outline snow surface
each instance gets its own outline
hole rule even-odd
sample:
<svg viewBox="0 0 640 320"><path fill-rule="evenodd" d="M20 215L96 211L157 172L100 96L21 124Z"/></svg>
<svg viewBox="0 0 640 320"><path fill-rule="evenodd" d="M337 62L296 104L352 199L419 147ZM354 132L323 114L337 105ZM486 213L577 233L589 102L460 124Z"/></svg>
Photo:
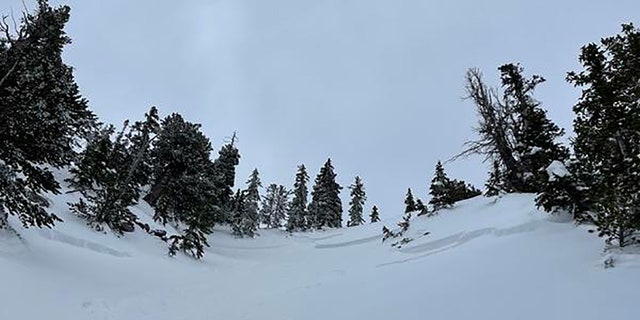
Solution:
<svg viewBox="0 0 640 320"><path fill-rule="evenodd" d="M227 228L217 228L209 240L211 245L202 261L197 261L183 255L167 257L164 243L140 231L121 237L93 231L66 210L66 201L72 201L73 194L53 197L54 207L65 221L50 230L22 229L13 217L11 223L22 237L14 237L6 231L0 232L0 272L3 276L0 294L0 319L137 319L171 320L226 319L386 319L639 319L637 292L640 281L640 261L636 255L604 255L602 241L560 216L551 216L534 209L534 195L509 195L498 199L480 197L465 201L435 217L415 217L407 234L413 241L398 249L390 246L391 240L381 244L381 223L321 232L288 234L278 230L261 230L258 239L235 239ZM140 204L135 211L153 226L149 207ZM385 225L392 227L402 219L399 215L387 218ZM604 258L614 257L615 268L603 268Z"/></svg>

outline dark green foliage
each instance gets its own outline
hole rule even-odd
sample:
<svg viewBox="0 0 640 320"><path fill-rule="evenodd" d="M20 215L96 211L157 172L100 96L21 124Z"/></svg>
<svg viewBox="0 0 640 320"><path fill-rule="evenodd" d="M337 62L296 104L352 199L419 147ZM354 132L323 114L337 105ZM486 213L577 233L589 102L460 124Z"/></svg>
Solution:
<svg viewBox="0 0 640 320"><path fill-rule="evenodd" d="M208 243L200 241L210 233L214 224L214 210L219 203L214 178L213 164L210 160L211 145L208 139L200 130L200 125L187 122L178 114L172 114L164 119L151 154L152 162L154 166L150 193L143 198L155 208L154 220L164 223L171 223L182 229L183 234L174 238L170 252L175 252L176 247L198 258L204 253L199 249Z"/></svg>
<svg viewBox="0 0 640 320"><path fill-rule="evenodd" d="M494 159L492 169L489 173L489 178L485 185L485 196L490 197L496 196L502 193L509 193L513 191L508 187L506 182L503 169L498 161Z"/></svg>
<svg viewBox="0 0 640 320"><path fill-rule="evenodd" d="M70 185L82 193L83 197L76 203L70 203L70 210L86 220L88 224L97 230L102 231L105 225L115 232L120 234L133 231L136 216L127 208L137 202L140 191L140 185L131 179L127 179L127 174L131 161L129 151L122 131L112 142L114 131L113 126L108 126L101 131L88 145L85 151L80 154L78 165L69 169L72 176L69 180Z"/></svg>
<svg viewBox="0 0 640 320"><path fill-rule="evenodd" d="M76 203L70 204L71 211L86 219L89 225L98 230L103 230L105 225L115 232L120 234L133 231L137 217L129 210L129 206L136 204L140 196L141 188L149 182L149 175L152 169L150 159L150 143L159 130L157 111L153 106L143 121L137 122L129 129L127 121L120 133L113 138L114 130L113 126L106 127L96 134L84 151L80 154L79 159L70 169L72 176L68 181L71 187L82 193L85 198Z"/></svg>
<svg viewBox="0 0 640 320"><path fill-rule="evenodd" d="M451 180L448 178L440 161L438 161L435 168L435 173L430 186L430 191L429 193L432 197L428 203L433 207L434 211L441 210L439 209L450 207L455 201L451 193L453 188Z"/></svg>
<svg viewBox="0 0 640 320"><path fill-rule="evenodd" d="M480 119L478 128L479 140L468 142L468 148L460 155L481 154L498 165L493 168L488 186L490 194L495 194L499 191L512 192L539 192L548 177L544 169L554 160L565 160L568 156L567 149L554 141L564 133L547 117L546 112L538 101L533 98L533 93L537 85L545 81L542 77L534 75L531 79L523 77L523 69L517 64L505 64L499 68L502 86L502 98L495 91L484 84L481 73L477 70L469 70L467 77L467 93L476 106Z"/></svg>
<svg viewBox="0 0 640 320"><path fill-rule="evenodd" d="M88 109L86 100L81 97L70 67L64 64L61 51L70 41L63 29L69 18L70 9L66 6L51 8L45 0L39 0L36 13L26 14L15 32L16 36L11 36L11 28L3 21L0 25L0 138L2 144L0 151L0 227L6 220L6 214L17 215L24 226L52 226L59 218L45 209L49 205L42 195L46 192L59 193L59 185L49 168L59 168L69 164L75 156L73 148L77 140L91 130L95 123L95 117Z"/></svg>
<svg viewBox="0 0 640 320"><path fill-rule="evenodd" d="M397 224L400 229L396 234L396 236L401 236L409 229L410 225L410 220L412 215L411 212L408 212L403 215L402 221L401 221Z"/></svg>
<svg viewBox="0 0 640 320"><path fill-rule="evenodd" d="M533 98L533 92L538 84L543 83L545 79L536 75L527 80L523 75L523 68L517 64L506 64L499 67L504 93L503 101L512 118L511 130L515 143L512 151L516 154L520 169L516 174L521 177L524 187L523 192L539 192L544 184L548 179L545 169L554 160L564 160L568 158L568 150L554 141L565 133L547 117L546 110L542 109L539 102Z"/></svg>
<svg viewBox="0 0 640 320"><path fill-rule="evenodd" d="M482 191L469 184L464 181L457 180L453 179L451 183L450 197L453 199L454 203L460 201L472 198L481 195Z"/></svg>
<svg viewBox="0 0 640 320"><path fill-rule="evenodd" d="M245 191L238 189L235 194L231 201L232 206L231 207L231 221L232 233L237 237L242 237L243 233L242 224L241 224L245 210Z"/></svg>
<svg viewBox="0 0 640 320"><path fill-rule="evenodd" d="M233 223L234 234L239 237L243 237L245 236L252 237L256 236L260 220L259 211L259 205L260 199L259 188L262 187L258 170L255 168L247 181L247 189L241 192L238 198L238 202L237 207L240 208L236 213Z"/></svg>
<svg viewBox="0 0 640 320"><path fill-rule="evenodd" d="M292 232L290 231L306 230L313 227L308 218L307 203L308 190L307 185L309 178L304 165L299 165L296 175L293 192L293 198L289 207L287 226L287 231Z"/></svg>
<svg viewBox="0 0 640 320"><path fill-rule="evenodd" d="M316 178L312 193L312 200L309 206L309 216L312 222L314 228L321 229L325 227L332 228L340 228L342 225L342 204L339 195L342 188L335 180L336 176L330 159L328 159L320 171Z"/></svg>
<svg viewBox="0 0 640 320"><path fill-rule="evenodd" d="M375 223L380 221L379 210L377 206L375 204L372 208L372 211L369 217L370 217L370 223Z"/></svg>
<svg viewBox="0 0 640 320"><path fill-rule="evenodd" d="M366 195L362 181L360 177L356 176L354 183L349 187L350 191L351 199L349 204L350 206L348 211L349 213L349 220L347 223L347 227L356 226L365 223L363 216L364 206L366 199Z"/></svg>
<svg viewBox="0 0 640 320"><path fill-rule="evenodd" d="M408 188L407 194L404 201L405 205L405 213L410 212L416 211L416 204L410 188Z"/></svg>
<svg viewBox="0 0 640 320"><path fill-rule="evenodd" d="M549 177L548 181L543 186L543 191L536 197L536 205L543 208L545 211L554 213L563 211L572 213L577 221L582 221L583 218L591 219L589 215L584 215L588 209L581 186L575 175L570 173L571 167L559 161L554 161L551 166L546 170ZM563 170L566 170L567 174L560 174L556 173L553 167L558 167Z"/></svg>
<svg viewBox="0 0 640 320"><path fill-rule="evenodd" d="M218 157L214 162L213 166L214 176L213 180L216 186L217 199L219 200L219 204L215 208L214 214L216 222L221 223L226 223L230 222L231 207L232 205L231 200L233 196L233 190L235 182L235 169L239 163L240 155L238 150L235 145L236 137L235 132L230 142L222 147L218 153Z"/></svg>
<svg viewBox="0 0 640 320"><path fill-rule="evenodd" d="M441 209L450 207L456 202L474 197L482 194L482 192L464 181L454 180L450 180L445 173L444 168L439 160L436 165L434 177L432 180L430 188L430 194L432 197L429 202L435 212Z"/></svg>
<svg viewBox="0 0 640 320"><path fill-rule="evenodd" d="M289 209L289 203L288 199L290 192L282 185L270 184L266 189L265 197L263 197L262 204L260 211L260 217L263 223L269 228L280 228L283 222L286 218L286 215Z"/></svg>
<svg viewBox="0 0 640 320"><path fill-rule="evenodd" d="M416 198L415 207L416 211L422 213L426 212L428 208L425 205L422 200L418 198L417 200Z"/></svg>
<svg viewBox="0 0 640 320"><path fill-rule="evenodd" d="M635 242L637 232L640 226L640 156L640 103L640 32L632 24L622 25L622 32L615 36L602 39L600 44L593 43L585 46L581 49L580 60L584 69L578 73L572 72L567 76L568 81L582 89L582 96L574 108L576 115L574 122L575 139L573 143L576 161L572 168L575 178L584 185L582 203L588 203L594 214L584 218L593 220L599 235L624 246Z"/></svg>

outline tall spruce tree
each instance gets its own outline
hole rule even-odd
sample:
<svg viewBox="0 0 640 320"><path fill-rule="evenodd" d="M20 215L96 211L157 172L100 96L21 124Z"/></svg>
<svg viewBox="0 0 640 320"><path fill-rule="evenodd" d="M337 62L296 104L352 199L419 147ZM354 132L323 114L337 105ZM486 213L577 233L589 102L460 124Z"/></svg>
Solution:
<svg viewBox="0 0 640 320"><path fill-rule="evenodd" d="M451 194L452 190L452 181L447 177L442 164L439 160L436 165L435 170L434 176L431 182L429 195L430 194L432 198L430 199L429 204L433 206L434 211L444 208L450 207L455 201Z"/></svg>
<svg viewBox="0 0 640 320"><path fill-rule="evenodd" d="M232 209L232 198L234 194L233 190L235 182L236 168L239 163L240 155L235 143L236 139L236 134L234 133L230 142L224 145L220 150L218 154L218 158L213 162L213 173L214 171L213 181L216 187L217 196L219 203L214 209L214 218L217 223L226 223L230 222Z"/></svg>
<svg viewBox="0 0 640 320"><path fill-rule="evenodd" d="M293 198L289 207L288 215L287 228L288 231L292 231L305 230L312 227L308 218L307 203L307 199L308 193L307 184L309 180L309 177L306 171L304 164L298 166L292 194L293 192Z"/></svg>
<svg viewBox="0 0 640 320"><path fill-rule="evenodd" d="M379 210L377 206L375 204L372 208L372 211L369 217L370 217L370 223L375 223L380 221Z"/></svg>
<svg viewBox="0 0 640 320"><path fill-rule="evenodd" d="M59 193L60 187L49 167L58 168L68 165L75 157L74 147L80 137L84 137L95 126L95 116L89 111L86 100L81 97L70 66L64 63L62 57L63 48L71 42L63 30L70 17L68 6L53 8L44 0L39 0L37 10L33 13L26 13L13 36L9 25L4 21L0 22L0 140L2 144L0 151L0 228L4 225L9 214L18 216L24 227L35 226L51 226L60 219L53 213L47 210L48 202L42 195L47 192Z"/></svg>
<svg viewBox="0 0 640 320"><path fill-rule="evenodd" d="M181 115L173 113L163 120L151 154L153 166L153 174L150 191L143 199L155 208L154 220L164 223L173 223L182 233L171 237L170 255L180 250L199 258L203 255L203 247L208 246L206 235L211 233L214 223L213 210L219 202L217 198L216 187L213 182L214 178L213 164L210 159L211 147L210 141L200 130L200 125L191 123L183 119Z"/></svg>
<svg viewBox="0 0 640 320"><path fill-rule="evenodd" d="M349 220L347 224L348 227L355 226L365 223L363 216L364 206L366 199L366 194L363 183L360 177L356 176L353 184L349 187L350 191L351 199L349 204L350 206L348 211L349 213Z"/></svg>
<svg viewBox="0 0 640 320"><path fill-rule="evenodd" d="M245 191L238 189L234 195L231 200L230 219L232 230L233 235L237 237L242 237L244 233L243 234L242 223L243 215L245 211Z"/></svg>
<svg viewBox="0 0 640 320"><path fill-rule="evenodd" d="M407 194L404 201L405 205L405 213L412 212L416 211L416 204L410 188L408 188Z"/></svg>
<svg viewBox="0 0 640 320"><path fill-rule="evenodd" d="M640 153L640 93L640 31L631 24L622 25L622 32L618 35L602 39L600 44L592 43L583 47L579 57L584 69L579 72L569 72L567 79L574 85L582 88L582 96L574 107L575 114L574 129L576 136L573 144L577 162L571 169L580 183L584 185L584 197L578 202L587 203L595 214L589 217L597 227L599 235L620 246L625 246L635 242L640 222L640 157L636 156Z"/></svg>
<svg viewBox="0 0 640 320"><path fill-rule="evenodd" d="M266 189L265 196L263 197L262 204L260 211L261 222L269 228L280 228L284 220L285 220L289 205L289 199L290 192L282 185L270 184Z"/></svg>
<svg viewBox="0 0 640 320"><path fill-rule="evenodd" d="M332 228L340 228L342 225L342 204L339 195L342 188L335 180L336 176L333 166L329 158L320 171L316 178L312 193L312 200L309 206L309 215L313 223L313 227L320 229L325 227Z"/></svg>
<svg viewBox="0 0 640 320"><path fill-rule="evenodd" d="M257 235L257 231L260 220L259 209L260 201L260 193L259 189L262 185L259 177L259 173L257 169L254 169L246 183L248 188L242 192L242 204L243 210L239 212L240 216L235 222L235 229L239 230L235 235L242 237L246 236L253 237Z"/></svg>

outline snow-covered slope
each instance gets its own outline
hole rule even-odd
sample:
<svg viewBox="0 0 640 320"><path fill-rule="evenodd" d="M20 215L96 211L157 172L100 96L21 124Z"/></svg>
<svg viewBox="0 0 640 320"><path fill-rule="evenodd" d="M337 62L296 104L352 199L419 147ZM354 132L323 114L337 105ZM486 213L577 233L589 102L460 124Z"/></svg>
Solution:
<svg viewBox="0 0 640 320"><path fill-rule="evenodd" d="M633 256L620 256L615 268L603 269L602 241L566 220L536 211L531 195L509 195L498 200L480 197L463 202L435 217L413 217L408 235L416 240L400 248L392 248L389 242L381 243L381 223L321 232L288 234L278 230L261 230L260 238L235 240L225 228L216 229L204 259L199 262L185 256L167 258L165 243L138 231L121 238L92 231L80 220L66 212L66 202L72 200L69 195L53 197L54 207L65 221L51 230L22 229L14 219L12 223L22 238L0 232L0 319L172 319L306 319L639 319L637 296L640 279L640 261ZM140 205L135 210L150 223L148 206ZM386 218L385 225L391 226L401 219L399 215Z"/></svg>

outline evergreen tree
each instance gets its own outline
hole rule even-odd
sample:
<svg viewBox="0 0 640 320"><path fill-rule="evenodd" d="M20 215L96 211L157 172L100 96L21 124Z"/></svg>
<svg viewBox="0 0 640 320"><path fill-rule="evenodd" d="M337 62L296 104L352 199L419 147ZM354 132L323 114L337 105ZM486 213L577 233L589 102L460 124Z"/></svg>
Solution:
<svg viewBox="0 0 640 320"><path fill-rule="evenodd" d="M78 161L70 168L71 178L67 180L72 187L81 192L84 198L75 203L70 204L71 211L86 219L89 225L98 230L103 230L105 225L115 232L120 234L133 231L137 218L128 207L137 203L139 199L142 187L149 182L149 175L152 169L149 157L151 141L158 131L157 110L152 107L145 120L137 122L129 129L127 120L122 130L112 142L113 126L106 127L90 141L86 149L81 153Z"/></svg>
<svg viewBox="0 0 640 320"><path fill-rule="evenodd" d="M240 232L235 234L242 237L244 236L253 237L258 234L257 233L258 226L260 221L259 208L260 196L259 189L262 185L259 176L259 172L255 168L247 181L247 189L242 192L242 204L243 210L239 212L241 216L235 222L236 226L234 227Z"/></svg>
<svg viewBox="0 0 640 320"><path fill-rule="evenodd" d="M232 233L237 237L242 237L244 234L243 230L242 225L243 216L245 211L245 192L239 189L238 189L234 195L231 200L231 219Z"/></svg>
<svg viewBox="0 0 640 320"><path fill-rule="evenodd" d="M308 214L307 207L307 197L308 193L307 184L309 178L304 165L299 165L294 184L293 197L288 213L287 230L290 231L305 230L313 226L307 218Z"/></svg>
<svg viewBox="0 0 640 320"><path fill-rule="evenodd" d="M545 211L555 213L561 211L569 212L573 213L575 219L579 221L582 220L582 214L588 210L587 205L580 200L584 198L581 186L576 178L575 174L571 173L568 165L559 161L553 161L546 171L549 177L548 181L543 186L543 191L536 197L536 203L538 207L542 207Z"/></svg>
<svg viewBox="0 0 640 320"><path fill-rule="evenodd" d="M282 226L282 222L286 219L286 215L289 208L289 203L288 199L290 192L282 185L271 184L267 187L265 196L263 198L260 213L262 221L268 228L279 228Z"/></svg>
<svg viewBox="0 0 640 320"><path fill-rule="evenodd" d="M416 211L422 213L426 212L427 208L424 204L422 200L418 198L417 198L415 204Z"/></svg>
<svg viewBox="0 0 640 320"><path fill-rule="evenodd" d="M440 161L436 165L434 177L432 180L430 188L430 193L432 197L428 204L432 205L435 211L452 206L456 202L474 197L482 194L482 192L464 181L456 179L452 180L448 178Z"/></svg>
<svg viewBox="0 0 640 320"><path fill-rule="evenodd" d="M377 206L375 204L372 208L372 211L370 215L370 223L375 223L380 221L379 211Z"/></svg>
<svg viewBox="0 0 640 320"><path fill-rule="evenodd" d="M494 159L492 171L489 172L489 178L485 186L485 196L490 197L496 196L503 192L508 193L511 191L507 188L504 178L505 180L502 169L501 169L499 161L495 160Z"/></svg>
<svg viewBox="0 0 640 320"><path fill-rule="evenodd" d="M413 197L412 192L410 188L408 188L407 194L404 202L406 206L405 209L405 213L416 211L416 204Z"/></svg>
<svg viewBox="0 0 640 320"><path fill-rule="evenodd" d="M410 220L412 215L411 212L408 212L403 215L403 220L397 224L400 229L396 236L401 236L409 229L410 225Z"/></svg>
<svg viewBox="0 0 640 320"><path fill-rule="evenodd" d="M582 96L574 108L576 115L574 122L575 139L573 144L577 162L572 167L576 178L583 186L584 197L578 203L587 203L595 215L590 216L597 228L598 234L622 247L635 242L637 232L640 227L640 158L636 155L640 154L640 103L640 31L632 25L622 25L622 32L615 36L602 39L600 45L593 43L582 48L580 58L584 71L568 73L568 81L582 88Z"/></svg>
<svg viewBox="0 0 640 320"><path fill-rule="evenodd" d="M452 181L448 178L440 161L438 161L435 168L435 172L434 177L431 182L430 190L430 194L432 197L428 203L433 206L434 211L444 208L450 207L455 201L452 195Z"/></svg>
<svg viewBox="0 0 640 320"><path fill-rule="evenodd" d="M505 190L517 192L539 192L547 177L544 169L554 160L565 160L568 156L567 149L554 141L564 133L546 116L546 112L538 101L533 98L533 93L537 85L545 81L542 77L535 75L529 79L523 77L523 70L518 64L507 64L500 67L503 97L499 98L495 91L484 84L481 73L477 70L470 70L467 75L467 92L475 104L480 118L479 126L477 130L480 136L479 140L468 142L468 148L458 156L477 153L485 155L487 159L501 163L501 184L505 184Z"/></svg>
<svg viewBox="0 0 640 320"><path fill-rule="evenodd" d="M339 194L342 187L335 181L336 175L330 159L328 159L320 171L316 178L312 193L312 200L309 206L309 216L312 220L314 228L321 229L324 227L335 228L340 228L342 225L342 203Z"/></svg>
<svg viewBox="0 0 640 320"><path fill-rule="evenodd" d="M366 195L362 181L360 177L356 176L354 183L350 187L351 199L349 205L350 205L349 212L349 220L346 226L356 226L364 223L363 213L364 209L364 205L366 200Z"/></svg>
<svg viewBox="0 0 640 320"><path fill-rule="evenodd" d="M239 163L240 155L235 143L236 139L236 135L235 133L229 143L224 145L220 150L218 154L218 158L214 161L213 167L214 175L214 182L216 186L217 199L219 199L219 203L214 210L216 223L225 223L230 221L231 208L232 204L231 201L234 194L233 190L235 182L235 169Z"/></svg>
<svg viewBox="0 0 640 320"><path fill-rule="evenodd" d="M48 202L42 195L47 192L58 194L60 187L49 168L58 168L68 165L76 155L73 149L80 137L84 137L95 126L95 116L89 111L86 100L81 97L73 76L72 68L64 64L61 51L70 41L63 29L69 18L70 7L64 6L53 8L44 0L38 0L38 10L34 14L27 13L12 36L11 28L4 21L0 22L0 136L2 143L0 150L0 228L6 223L7 214L17 215L24 226L51 226L60 219L46 209Z"/></svg>
<svg viewBox="0 0 640 320"><path fill-rule="evenodd" d="M174 113L163 119L151 156L153 167L153 173L150 192L143 199L155 208L154 220L158 221L164 224L171 223L182 230L182 234L171 238L170 255L180 250L190 254L197 258L202 256L204 246L208 246L205 236L211 233L214 222L214 217L212 213L219 203L214 182L214 175L213 164L210 159L211 147L209 140L200 130L200 125L187 122L178 114Z"/></svg>
<svg viewBox="0 0 640 320"><path fill-rule="evenodd" d="M460 201L472 198L482 194L483 193L472 185L465 182L465 181L455 179L451 181L449 194L451 198L454 203Z"/></svg>
<svg viewBox="0 0 640 320"><path fill-rule="evenodd" d="M532 94L538 84L543 83L545 79L535 74L531 79L526 79L523 75L523 68L516 64L505 64L499 68L501 74L502 86L504 90L504 96L503 101L514 118L511 131L515 142L514 150L517 155L521 172L516 173L521 176L526 188L519 191L532 192L540 192L543 183L548 179L545 169L552 161L557 160L564 161L568 156L568 150L555 141L559 137L565 133L546 116L546 110L541 108L541 103L533 98Z"/></svg>

